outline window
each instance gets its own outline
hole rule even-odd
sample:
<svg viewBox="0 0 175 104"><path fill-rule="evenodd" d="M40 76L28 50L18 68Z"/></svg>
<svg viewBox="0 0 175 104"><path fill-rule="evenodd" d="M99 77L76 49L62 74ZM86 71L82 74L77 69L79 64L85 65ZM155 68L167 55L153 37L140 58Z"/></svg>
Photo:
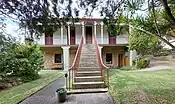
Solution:
<svg viewBox="0 0 175 104"><path fill-rule="evenodd" d="M61 63L61 54L55 54L55 63Z"/></svg>
<svg viewBox="0 0 175 104"><path fill-rule="evenodd" d="M106 56L106 64L112 64L112 53L107 53Z"/></svg>
<svg viewBox="0 0 175 104"><path fill-rule="evenodd" d="M51 33L46 32L45 35L45 45L53 45L53 34Z"/></svg>
<svg viewBox="0 0 175 104"><path fill-rule="evenodd" d="M109 36L109 44L116 44L116 36Z"/></svg>

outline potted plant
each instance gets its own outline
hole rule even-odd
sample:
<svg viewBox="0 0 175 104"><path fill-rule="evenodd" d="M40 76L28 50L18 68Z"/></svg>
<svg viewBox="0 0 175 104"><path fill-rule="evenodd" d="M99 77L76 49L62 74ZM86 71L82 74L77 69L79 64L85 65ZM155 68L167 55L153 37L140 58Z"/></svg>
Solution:
<svg viewBox="0 0 175 104"><path fill-rule="evenodd" d="M59 103L60 102L64 102L66 99L67 92L65 88L60 88L56 90L57 95Z"/></svg>

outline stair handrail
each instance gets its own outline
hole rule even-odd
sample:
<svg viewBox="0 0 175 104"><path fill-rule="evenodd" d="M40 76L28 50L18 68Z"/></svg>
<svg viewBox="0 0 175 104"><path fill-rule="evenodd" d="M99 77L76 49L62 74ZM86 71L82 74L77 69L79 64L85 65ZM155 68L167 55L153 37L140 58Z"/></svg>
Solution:
<svg viewBox="0 0 175 104"><path fill-rule="evenodd" d="M81 54L82 46L84 42L84 39L83 36L81 36L81 40L80 40L80 43L76 52L76 55L75 55L74 60L71 66L68 70L71 70L71 69L75 68L76 65L77 65L77 61L79 61L80 57L78 57ZM79 59L78 59L79 58ZM78 62L79 63L79 62ZM77 68L77 67L76 68Z"/></svg>
<svg viewBox="0 0 175 104"><path fill-rule="evenodd" d="M97 51L97 55L99 62L100 65L101 63L100 67L102 67L108 69L110 68L108 67L103 63L102 56L101 57L99 47L95 34L94 36L94 43Z"/></svg>
<svg viewBox="0 0 175 104"><path fill-rule="evenodd" d="M102 53L100 54L99 46L95 35L94 36L94 40L93 38L94 42L96 48L98 61L99 66L101 73L102 78L106 86L109 88L109 69L108 71L109 67L106 66L103 62L102 57ZM107 71L106 73L104 72ZM105 70L106 69L108 70Z"/></svg>
<svg viewBox="0 0 175 104"><path fill-rule="evenodd" d="M84 41L84 38L82 34L81 38L80 43L76 52L76 54L74 58L74 60L71 66L68 70L68 78L69 82L67 87L67 74L65 75L66 77L66 88L69 89L69 92L72 87L73 89L73 84L75 75L78 69L78 67L80 59L81 52Z"/></svg>

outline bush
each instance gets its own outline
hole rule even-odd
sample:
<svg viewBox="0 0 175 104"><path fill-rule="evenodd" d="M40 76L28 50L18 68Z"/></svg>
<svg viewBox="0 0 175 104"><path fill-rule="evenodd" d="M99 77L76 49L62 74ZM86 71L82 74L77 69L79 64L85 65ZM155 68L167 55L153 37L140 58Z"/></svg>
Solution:
<svg viewBox="0 0 175 104"><path fill-rule="evenodd" d="M136 60L132 60L132 65L135 66L136 64Z"/></svg>
<svg viewBox="0 0 175 104"><path fill-rule="evenodd" d="M27 43L20 45L16 48L14 52L15 52L15 57L17 60L16 64L17 63L19 67L20 68L14 69L13 74L18 75L16 76L24 77L22 78L26 80L25 81L33 80L37 78L39 78L38 71L39 71L44 68L42 67L44 66L42 66L44 62L43 57L43 55L40 49L40 47L33 43Z"/></svg>
<svg viewBox="0 0 175 104"><path fill-rule="evenodd" d="M127 71L129 70L133 70L136 69L132 66L124 66L118 69L123 70Z"/></svg>
<svg viewBox="0 0 175 104"><path fill-rule="evenodd" d="M170 51L168 50L158 50L158 51L153 53L153 56L157 57L160 56L166 56L170 54Z"/></svg>
<svg viewBox="0 0 175 104"><path fill-rule="evenodd" d="M149 66L150 62L149 58L143 57L141 59L140 57L136 65L136 68L141 69L141 68L145 68Z"/></svg>
<svg viewBox="0 0 175 104"><path fill-rule="evenodd" d="M39 46L33 43L29 42L27 42L23 44L18 43L11 39L4 36L0 34L0 52L1 50L0 57L0 77L3 79L10 76L17 76L23 78L25 82L28 81L33 80L37 78L39 78L38 71L42 69L43 67L44 60L43 59L43 55L41 51Z"/></svg>

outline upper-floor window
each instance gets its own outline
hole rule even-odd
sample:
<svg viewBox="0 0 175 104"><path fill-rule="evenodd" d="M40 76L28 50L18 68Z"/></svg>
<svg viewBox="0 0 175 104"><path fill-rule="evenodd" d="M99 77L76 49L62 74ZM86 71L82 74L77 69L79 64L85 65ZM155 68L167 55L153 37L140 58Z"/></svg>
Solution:
<svg viewBox="0 0 175 104"><path fill-rule="evenodd" d="M116 36L109 36L109 44L116 44Z"/></svg>
<svg viewBox="0 0 175 104"><path fill-rule="evenodd" d="M53 33L46 32L45 35L45 45L53 45Z"/></svg>
<svg viewBox="0 0 175 104"><path fill-rule="evenodd" d="M61 63L61 54L55 54L55 63Z"/></svg>
<svg viewBox="0 0 175 104"><path fill-rule="evenodd" d="M106 64L112 64L112 53L107 53L106 56Z"/></svg>

